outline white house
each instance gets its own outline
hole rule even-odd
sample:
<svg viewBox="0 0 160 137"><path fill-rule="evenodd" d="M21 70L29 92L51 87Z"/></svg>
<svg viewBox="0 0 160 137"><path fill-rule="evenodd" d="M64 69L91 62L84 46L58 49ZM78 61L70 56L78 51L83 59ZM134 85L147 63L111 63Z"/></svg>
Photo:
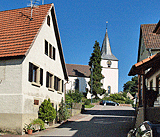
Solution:
<svg viewBox="0 0 160 137"><path fill-rule="evenodd" d="M118 93L118 80L119 76L118 71L119 71L118 66L118 59L112 54L111 49L111 48L108 35L107 28L106 31L102 46L101 53L102 54L101 57L102 58L101 62L102 70L102 74L104 77L103 81L102 79L103 87L106 91L109 95L110 94Z"/></svg>
<svg viewBox="0 0 160 137"><path fill-rule="evenodd" d="M90 67L88 65L84 65L70 64L66 64L68 74L69 78L68 82L66 84L66 91L68 92L69 90L74 91L74 90L78 90L83 93L86 93L86 89L88 91L90 88L88 84L88 83L90 80L89 75L90 77Z"/></svg>
<svg viewBox="0 0 160 137"><path fill-rule="evenodd" d="M39 107L44 100L50 98L51 102L56 110L58 110L61 99L64 98L64 80L68 79L62 47L58 27L54 6L53 4L48 4L42 5L33 8L33 12L31 17L31 7L24 8L5 11L0 11L0 128L2 129L15 130L21 134L25 123L30 123L30 120L38 118L38 113Z"/></svg>

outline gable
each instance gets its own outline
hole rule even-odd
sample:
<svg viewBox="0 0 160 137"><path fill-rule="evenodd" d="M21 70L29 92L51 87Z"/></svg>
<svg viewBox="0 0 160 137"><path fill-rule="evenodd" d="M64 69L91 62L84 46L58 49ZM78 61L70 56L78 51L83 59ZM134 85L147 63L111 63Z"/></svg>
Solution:
<svg viewBox="0 0 160 137"><path fill-rule="evenodd" d="M144 51L148 52L143 54L146 54L146 57L150 56L148 55L150 51L153 55L153 51L160 51L160 34L154 32L157 32L159 28L159 24L158 26L159 22L158 24L142 24L140 28L140 34L139 43L138 58L137 62L141 61L141 59L140 59L142 55L142 54Z"/></svg>
<svg viewBox="0 0 160 137"><path fill-rule="evenodd" d="M0 14L0 31L1 29L0 36L0 58L5 57L10 58L12 57L27 56L40 31L42 26L48 15L49 11L51 11L51 18L53 23L54 31L58 48L59 56L60 56L61 64L64 74L66 81L68 77L66 69L65 62L63 54L62 46L59 33L57 21L53 4L47 4L45 5L40 5L33 9L32 18L31 20L31 18L30 11L31 13L31 9L30 7L12 10L5 11L1 11Z"/></svg>

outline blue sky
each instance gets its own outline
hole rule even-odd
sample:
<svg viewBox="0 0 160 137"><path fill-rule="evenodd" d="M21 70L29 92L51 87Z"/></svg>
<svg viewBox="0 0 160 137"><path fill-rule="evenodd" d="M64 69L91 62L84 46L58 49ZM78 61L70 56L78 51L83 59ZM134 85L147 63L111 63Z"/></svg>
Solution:
<svg viewBox="0 0 160 137"><path fill-rule="evenodd" d="M125 83L132 78L127 75L131 67L131 66L137 62L138 48L140 29L140 24L148 24L157 23L160 18L160 10L159 6L160 2L159 0L44 0L44 4L54 3L56 12L61 39L66 63L73 64L79 64L88 65L89 59L93 50L93 46L96 40L100 43L101 47L104 38L106 26L106 21L109 21L107 26L112 52L119 60L119 92L123 89L124 82ZM31 0L15 0L17 1L10 0L6 0L0 2L0 11L20 8L27 7ZM43 3L40 0L39 4Z"/></svg>

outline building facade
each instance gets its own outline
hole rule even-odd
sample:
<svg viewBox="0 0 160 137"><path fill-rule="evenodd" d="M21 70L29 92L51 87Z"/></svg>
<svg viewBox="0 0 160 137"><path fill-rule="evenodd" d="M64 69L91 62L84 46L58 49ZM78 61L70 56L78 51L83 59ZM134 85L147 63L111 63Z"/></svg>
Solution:
<svg viewBox="0 0 160 137"><path fill-rule="evenodd" d="M101 58L102 58L101 62L102 70L102 74L104 77L103 81L102 79L103 87L106 91L106 93L111 94L118 93L118 83L119 73L118 64L118 60L112 53L110 44L108 35L107 28L106 31L102 46L101 51L101 55L102 53Z"/></svg>
<svg viewBox="0 0 160 137"><path fill-rule="evenodd" d="M1 28L0 39L0 90L0 128L2 129L15 130L19 133L23 133L23 130L25 123L30 123L34 119L38 118L38 113L39 107L44 100L50 98L52 104L56 110L58 110L61 99L64 98L64 80L68 79L62 47L60 38L59 33L57 21L53 4L48 4L44 5L41 5L34 9L32 19L29 13L31 9L29 7L27 8L18 9L0 12L0 24Z"/></svg>
<svg viewBox="0 0 160 137"><path fill-rule="evenodd" d="M70 91L68 90L73 91L77 90L83 93L86 93L87 90L88 92L90 88L88 84L88 83L90 80L90 67L88 65L84 65L70 64L66 64L69 78L68 82L66 84L66 92Z"/></svg>

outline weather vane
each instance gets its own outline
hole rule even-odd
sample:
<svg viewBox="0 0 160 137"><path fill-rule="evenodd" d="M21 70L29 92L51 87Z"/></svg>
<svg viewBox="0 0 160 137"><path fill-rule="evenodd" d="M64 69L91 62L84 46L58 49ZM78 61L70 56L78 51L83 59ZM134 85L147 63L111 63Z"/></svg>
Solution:
<svg viewBox="0 0 160 137"><path fill-rule="evenodd" d="M106 28L107 30L108 21L106 21Z"/></svg>

